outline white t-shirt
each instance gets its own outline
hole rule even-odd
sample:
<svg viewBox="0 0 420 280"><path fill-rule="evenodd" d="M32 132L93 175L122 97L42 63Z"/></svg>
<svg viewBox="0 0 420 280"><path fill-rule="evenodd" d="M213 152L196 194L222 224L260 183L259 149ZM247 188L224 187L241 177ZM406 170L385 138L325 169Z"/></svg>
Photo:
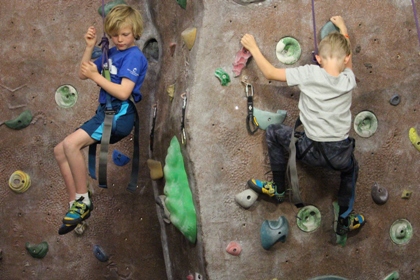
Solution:
<svg viewBox="0 0 420 280"><path fill-rule="evenodd" d="M352 100L352 89L356 87L356 83L355 76L351 69L347 68L336 77L330 75L322 68L316 65L306 65L298 67L286 69L286 78L288 86L298 86L301 92L298 107L300 111L300 118L304 126L307 137L314 141L323 142L341 141L347 138L351 127L351 113L350 109Z"/></svg>

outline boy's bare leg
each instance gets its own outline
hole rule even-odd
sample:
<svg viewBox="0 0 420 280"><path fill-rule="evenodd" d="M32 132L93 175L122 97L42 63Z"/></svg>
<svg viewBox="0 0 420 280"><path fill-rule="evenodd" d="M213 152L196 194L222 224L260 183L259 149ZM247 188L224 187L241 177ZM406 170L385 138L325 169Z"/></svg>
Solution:
<svg viewBox="0 0 420 280"><path fill-rule="evenodd" d="M60 142L54 149L54 154L66 187L67 192L69 197L69 202L73 201L75 200L76 192L76 188L72 174L64 152L63 143L64 142Z"/></svg>

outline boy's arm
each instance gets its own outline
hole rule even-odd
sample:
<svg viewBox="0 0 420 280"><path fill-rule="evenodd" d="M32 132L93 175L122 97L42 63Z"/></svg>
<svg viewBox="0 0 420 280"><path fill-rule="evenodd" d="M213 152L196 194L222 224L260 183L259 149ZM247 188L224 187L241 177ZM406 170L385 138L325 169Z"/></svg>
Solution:
<svg viewBox="0 0 420 280"><path fill-rule="evenodd" d="M88 30L84 36L86 43L86 47L81 60L81 65L85 62L90 62L93 50L96 43L96 31L95 27L92 26L88 28ZM79 69L79 78L83 80L87 79L88 77L82 74L81 67Z"/></svg>
<svg viewBox="0 0 420 280"><path fill-rule="evenodd" d="M245 48L249 50L257 64L257 65L262 72L265 77L269 80L275 80L283 82L286 82L286 73L285 69L281 68L276 68L264 57L256 43L256 42L253 36L249 34L245 34L241 39L241 43Z"/></svg>
<svg viewBox="0 0 420 280"><path fill-rule="evenodd" d="M342 17L340 16L334 16L330 18L331 22L340 29L340 33L345 36L347 40L349 43L350 45L350 40L348 35L348 31L344 21ZM352 69L352 54L350 54L347 62L346 65L347 68Z"/></svg>

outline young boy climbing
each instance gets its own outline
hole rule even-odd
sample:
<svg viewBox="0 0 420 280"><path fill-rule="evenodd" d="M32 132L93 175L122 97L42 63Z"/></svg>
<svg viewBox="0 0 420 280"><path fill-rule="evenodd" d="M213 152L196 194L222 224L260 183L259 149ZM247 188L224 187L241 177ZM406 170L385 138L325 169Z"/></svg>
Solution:
<svg viewBox="0 0 420 280"><path fill-rule="evenodd" d="M93 62L91 60L92 53L97 40L95 27L90 26L84 36L86 47L82 57L79 72L79 78L83 80L90 79L100 87L99 98L99 105L95 115L78 129L69 135L54 148L54 154L65 183L69 198L69 209L63 219L63 223L59 230L59 234L65 234L73 230L77 225L90 216L93 206L87 187L87 169L82 149L90 145L100 142L102 137L107 95L111 96L112 107L115 111L111 135L110 143L114 143L129 135L133 127L135 119L135 104L128 99L132 96L136 104L143 98L140 90L145 77L148 65L147 60L135 43L140 37L143 31L143 22L140 12L127 5L116 5L107 15L104 22L104 30L115 46L109 49L107 61L102 58L104 54ZM104 77L101 73L106 66L110 72L110 80Z"/></svg>
<svg viewBox="0 0 420 280"><path fill-rule="evenodd" d="M339 216L337 225L335 230L338 235L344 235L348 232L361 226L365 221L364 217L353 213L356 180L358 176L358 164L353 154L355 140L349 137L349 133L351 125L351 111L352 91L356 86L355 76L352 70L352 63L351 48L346 26L341 16L334 16L330 19L339 29L341 33L335 32L326 36L319 44L319 54L315 55L319 65L307 65L294 68L276 68L263 56L253 36L248 34L244 35L241 40L242 45L250 51L257 65L267 79L287 82L288 86L298 86L301 92L298 107L300 112L299 118L304 127L304 131L296 143L296 158L309 165L313 166L330 168L341 172L341 180L338 194ZM285 176L288 162L286 158L289 153L289 145L291 140L293 128L282 124L273 124L266 129L266 139L273 178L272 182L253 179L248 181L249 187L260 193L264 193L274 198L279 202L283 202L285 195Z"/></svg>

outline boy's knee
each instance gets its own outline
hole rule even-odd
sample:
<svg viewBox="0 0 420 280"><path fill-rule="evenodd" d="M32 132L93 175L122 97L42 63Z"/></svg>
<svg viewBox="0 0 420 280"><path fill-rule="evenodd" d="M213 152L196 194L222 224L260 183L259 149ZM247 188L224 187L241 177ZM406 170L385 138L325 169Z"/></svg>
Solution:
<svg viewBox="0 0 420 280"><path fill-rule="evenodd" d="M61 142L55 146L54 149L54 154L55 158L58 158L64 154L63 146L63 142Z"/></svg>

